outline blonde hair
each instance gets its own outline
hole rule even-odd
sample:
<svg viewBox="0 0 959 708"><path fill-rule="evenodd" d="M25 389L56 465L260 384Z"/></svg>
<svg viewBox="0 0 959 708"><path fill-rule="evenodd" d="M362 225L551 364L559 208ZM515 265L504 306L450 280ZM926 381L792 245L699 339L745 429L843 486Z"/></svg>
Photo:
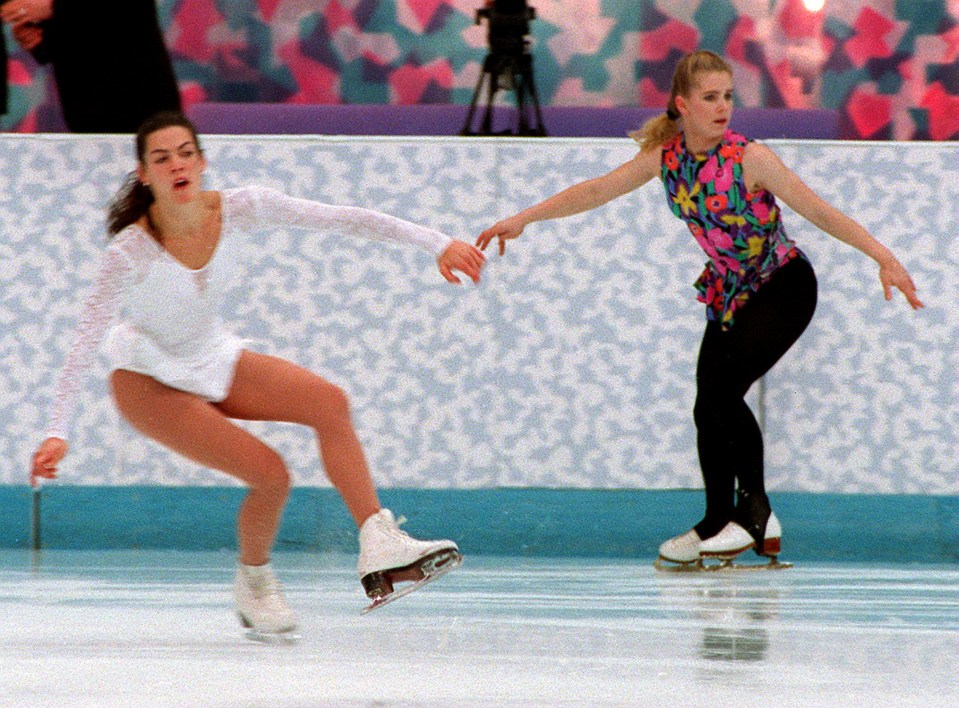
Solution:
<svg viewBox="0 0 959 708"><path fill-rule="evenodd" d="M665 112L647 121L639 130L631 132L629 136L639 143L641 152L647 152L657 149L677 135L680 131L678 124L680 117L675 101L677 96L689 96L694 88L697 76L701 73L712 72L723 72L733 76L732 68L722 57L708 50L699 50L686 55L678 62L673 74L670 94Z"/></svg>

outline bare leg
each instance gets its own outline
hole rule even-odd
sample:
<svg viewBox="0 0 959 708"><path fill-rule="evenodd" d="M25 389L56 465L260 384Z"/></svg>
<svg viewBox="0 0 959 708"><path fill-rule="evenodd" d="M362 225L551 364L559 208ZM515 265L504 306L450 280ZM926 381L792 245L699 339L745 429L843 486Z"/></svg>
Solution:
<svg viewBox="0 0 959 708"><path fill-rule="evenodd" d="M281 457L257 438L233 423L215 406L192 394L170 388L145 375L119 369L110 376L113 395L120 412L134 428L185 457L238 478L249 486L249 492L241 507L238 519L238 539L241 564L260 565L268 562L290 487L290 477Z"/></svg>
<svg viewBox="0 0 959 708"><path fill-rule="evenodd" d="M363 451L352 424L347 397L342 390L314 373L282 359L244 350L238 363L234 381L228 397L216 405L226 416L237 419L281 421L308 425L314 429L326 474L341 495L358 528L370 516L380 510L380 503L370 475Z"/></svg>

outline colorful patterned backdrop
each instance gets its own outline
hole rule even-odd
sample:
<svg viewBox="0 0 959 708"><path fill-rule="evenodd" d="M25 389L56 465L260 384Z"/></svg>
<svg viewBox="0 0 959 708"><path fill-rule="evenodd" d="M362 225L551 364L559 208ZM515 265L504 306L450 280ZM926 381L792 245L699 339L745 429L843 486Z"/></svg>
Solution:
<svg viewBox="0 0 959 708"><path fill-rule="evenodd" d="M838 108L842 113L844 138L959 139L959 0L826 0L825 9L815 14L805 10L801 0L529 0L538 15L532 24L534 71L543 105L662 105L674 62L682 53L701 46L724 54L735 66L739 104L746 106ZM473 21L484 0L158 0L160 16L186 101L269 101L331 103L469 103L487 51L487 24ZM2 126L23 131L48 127L50 111L37 110L54 104L48 73L20 51L11 56L12 104Z"/></svg>

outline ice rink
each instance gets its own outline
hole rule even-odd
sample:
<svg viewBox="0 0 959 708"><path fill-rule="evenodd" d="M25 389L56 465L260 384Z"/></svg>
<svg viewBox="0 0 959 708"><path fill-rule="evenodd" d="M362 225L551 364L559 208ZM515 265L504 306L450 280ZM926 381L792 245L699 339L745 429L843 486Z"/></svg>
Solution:
<svg viewBox="0 0 959 708"><path fill-rule="evenodd" d="M923 565L892 567L802 564L784 571L694 574L658 573L649 562L468 556L461 568L420 591L362 618L358 612L366 604L349 555L280 554L273 560L301 622L301 640L293 646L270 646L245 639L231 607L233 556L226 552L190 553L167 551L24 551L0 550L0 704L7 706L644 705L812 705L929 706L959 705L959 568Z"/></svg>

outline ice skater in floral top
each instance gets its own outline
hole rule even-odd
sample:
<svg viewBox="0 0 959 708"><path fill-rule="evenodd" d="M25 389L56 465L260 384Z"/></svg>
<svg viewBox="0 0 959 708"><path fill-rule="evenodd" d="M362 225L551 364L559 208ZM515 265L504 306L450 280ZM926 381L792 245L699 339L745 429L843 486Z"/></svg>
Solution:
<svg viewBox="0 0 959 708"><path fill-rule="evenodd" d="M817 280L808 259L785 232L777 197L819 228L876 260L886 300L899 288L914 309L923 307L911 277L895 256L860 225L821 199L766 147L728 130L733 101L732 69L719 55L699 50L682 58L675 71L666 113L652 119L631 136L641 145L638 155L610 173L579 183L486 229L476 242L483 250L496 238L502 256L507 240L517 238L530 223L577 214L598 207L659 177L665 186L668 203L675 215L683 220L710 260L695 286L708 315L697 366L697 396L694 411L698 450L707 497L704 518L688 531L661 544L660 559L685 567L703 567L703 559L714 558L726 563L750 548L775 562L781 547L781 526L769 504L763 480L763 444L760 427L745 401L746 391L786 353L811 321L817 300Z"/></svg>

